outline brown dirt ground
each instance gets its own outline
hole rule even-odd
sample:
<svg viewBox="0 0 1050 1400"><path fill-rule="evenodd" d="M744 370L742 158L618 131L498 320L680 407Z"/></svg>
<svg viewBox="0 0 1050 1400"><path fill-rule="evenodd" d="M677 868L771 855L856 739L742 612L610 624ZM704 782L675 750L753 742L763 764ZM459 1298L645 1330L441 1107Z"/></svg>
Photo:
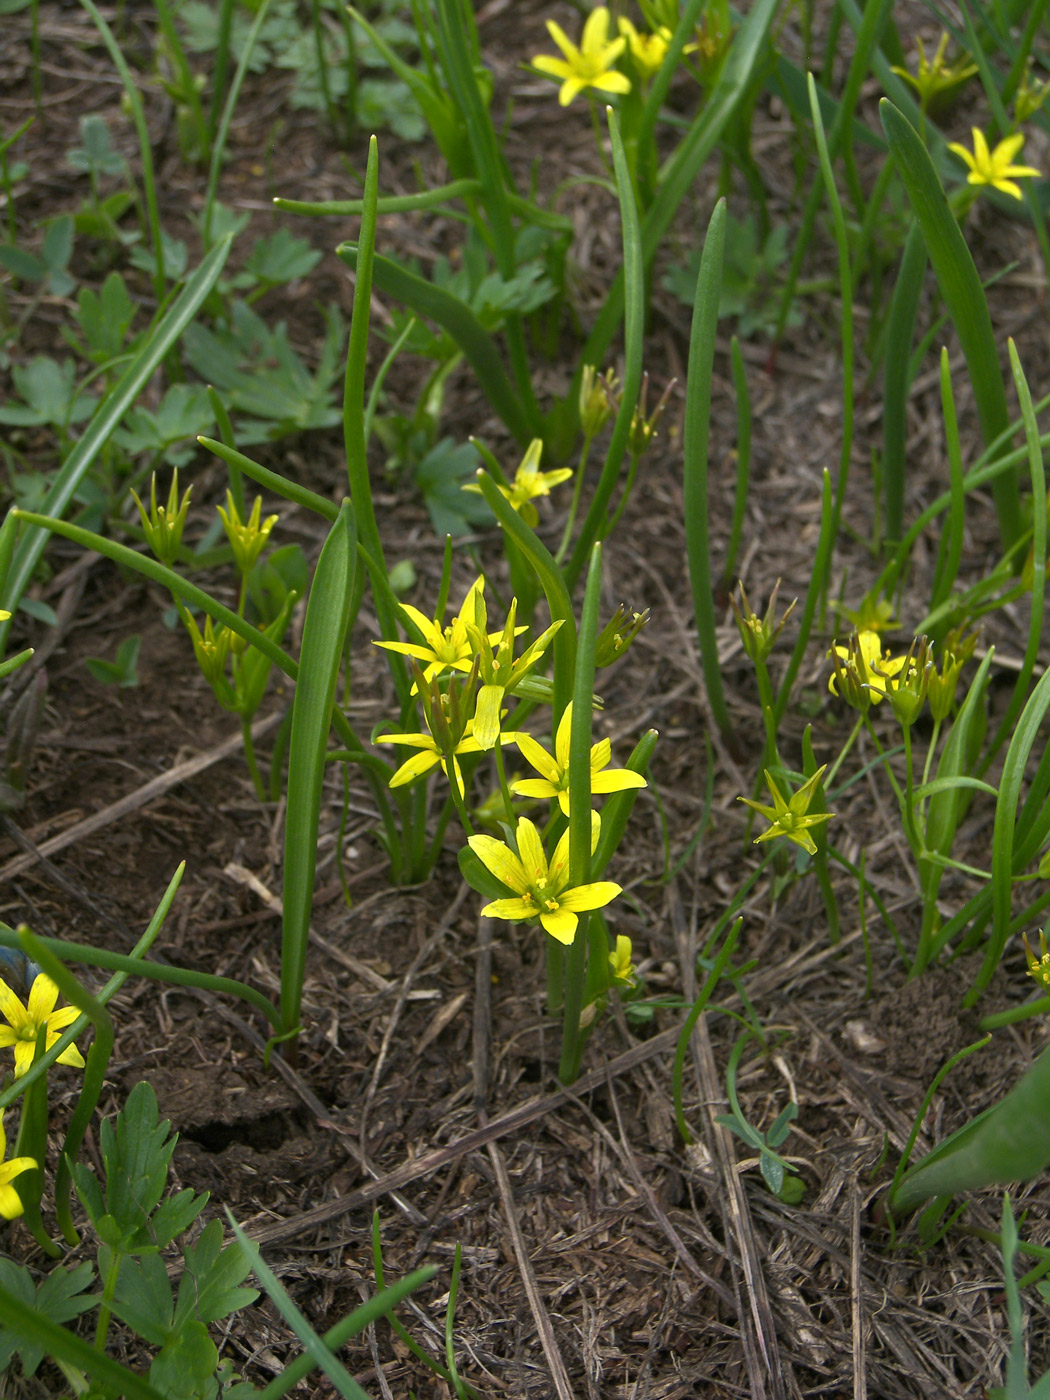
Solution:
<svg viewBox="0 0 1050 1400"><path fill-rule="evenodd" d="M769 1194L740 1143L713 1125L736 1023L715 1013L695 1045L686 1107L702 1141L683 1153L670 1110L670 1064L680 1011L659 1009L644 1033L611 1016L590 1043L582 1087L557 1093L557 1029L544 1020L541 951L535 932L481 927L473 894L462 895L452 841L425 889L389 887L368 793L353 786L343 852L355 902L344 906L335 867L340 792L334 778L325 810L299 1069L263 1069L258 1028L217 1000L131 981L114 1003L119 1034L106 1113L145 1077L180 1135L174 1175L236 1213L315 1327L326 1328L359 1303L371 1285L370 1212L378 1204L388 1278L431 1260L441 1273L403 1312L413 1335L439 1353L452 1252L464 1254L455 1332L460 1369L483 1396L557 1395L521 1264L526 1257L573 1395L590 1397L980 1397L1001 1370L1006 1341L1000 1258L978 1233L997 1228L998 1194L971 1199L957 1229L925 1253L906 1235L895 1249L873 1210L934 1070L978 1036L953 969L907 985L885 928L871 924L875 993L866 998L856 889L842 884L843 947L830 950L815 883L758 884L748 901L739 957L758 961L747 990L763 1022L781 1036L775 1055L744 1058L739 1087L749 1120L766 1127L792 1095L800 1112L788 1146L807 1186L801 1206L787 1208ZM653 623L618 669L603 676L604 725L621 752L650 724L661 731L652 792L642 796L615 873L627 890L615 926L630 932L651 994L689 995L697 950L755 862L736 795L749 789L762 734L754 682L727 613L719 638L738 739L736 758L717 745L712 820L682 872L665 883L663 809L672 859L687 846L701 820L710 728L693 633L683 546L678 397L607 556L606 605L651 606ZM171 961L248 980L276 993L281 923L264 896L280 892L283 808L259 805L236 753L46 858L21 860L13 838L0 843L1 917L53 934L127 948L181 859L188 871L157 951ZM58 639L31 625L30 640L47 649L48 707L18 828L36 847L235 732L196 674L188 641L160 621L166 597L59 542L37 592L61 611ZM786 599L805 591L817 532L819 473L838 461L841 400L835 301L823 295L771 359L766 344L745 345L754 407L754 475L740 572L755 604L781 576ZM61 162L85 110L105 112L130 159L135 149L108 63L85 16L69 5L41 4L45 106L25 145L33 178L17 191L20 234L81 195ZM299 112L269 149L279 89L271 76L249 81L234 123L222 198L253 213L253 235L274 225L269 196L347 197L343 157L318 117ZM515 97L507 156L522 170L542 148L541 189L596 168L589 126L552 108L551 91L519 66L545 43L542 6L496 3L482 12L481 35L498 93ZM983 270L1017 262L993 297L1001 341L1014 334L1032 383L1047 383L1046 296L1030 231L979 208L970 231ZM884 791L871 781L853 788L835 830L906 930L918 909L914 879ZM920 1150L1002 1095L1043 1043L1043 1028L1026 1022L959 1066L936 1097ZM876 574L868 549L871 448L881 441L876 390L863 397L835 585L854 603ZM441 554L411 483L387 479L377 458L375 485L389 559L413 558L421 607L434 595ZM618 262L618 225L610 196L584 184L560 202L578 223L578 313L585 324ZM272 293L261 305L308 358L317 339L319 303L350 304L351 280L330 251L308 283ZM826 693L826 639L815 641L785 728L784 756L797 762L802 729L811 717L818 751L832 756L851 723ZM185 237L204 182L177 157L171 104L152 85L149 104L166 228ZM932 367L912 401L908 514L939 492L948 472ZM445 1395L383 1327L345 1356L370 1395ZM260 1384L297 1350L269 1305L241 1314L223 1336L223 1353ZM732 500L735 415L726 353L718 354L715 379L712 500L715 567L722 561ZM756 113L754 145L775 220L798 218L790 121L768 102ZM336 498L343 483L339 435L319 433L269 450L285 470ZM367 604L359 622L351 717L365 731L389 710L390 683L371 641ZM5 21L0 118L8 130L28 108L28 12ZM687 312L657 290L647 368L658 386L683 369ZM129 632L142 634L141 688L117 694L89 677L83 657L110 654ZM456 239L456 227L397 216L383 220L380 243L427 258ZM381 135L383 192L442 177L433 157ZM503 442L465 372L449 391L446 431ZM969 512L966 575L977 579L996 557L994 513L985 499ZM25 327L22 352L58 351L65 306L44 299ZM900 620L917 622L937 546L920 541ZM1047 1242L1045 1180L1017 1192L1029 1237ZM1023 652L1026 615L997 616L985 632L1007 659ZM991 814L976 804L959 854L987 865ZM203 456L191 466L198 508L222 498L223 475ZM279 533L315 554L321 538L314 520L284 508ZM682 246L706 223L715 192L709 180L682 213ZM1013 950L989 1006L1025 996L1021 956ZM539 374L540 396L565 391L574 347ZM45 1368L37 1382L0 1381L11 1396L57 1394L58 1374ZM134 53L149 52L151 10L127 6ZM350 229L288 220L327 250ZM30 434L22 448L41 470L55 461L49 438ZM16 1258L43 1263L18 1226L2 1242ZM418 374L409 366L391 384L392 403L408 405ZM1050 1345L1038 1313L1032 1323L1032 1365L1046 1364ZM978 438L959 373L965 452ZM99 282L104 272L78 247L77 278ZM966 896L966 881L944 881L946 912ZM477 547L498 572L498 541L485 536ZM810 271L834 270L825 238ZM282 713L288 696L274 691L262 713Z"/></svg>

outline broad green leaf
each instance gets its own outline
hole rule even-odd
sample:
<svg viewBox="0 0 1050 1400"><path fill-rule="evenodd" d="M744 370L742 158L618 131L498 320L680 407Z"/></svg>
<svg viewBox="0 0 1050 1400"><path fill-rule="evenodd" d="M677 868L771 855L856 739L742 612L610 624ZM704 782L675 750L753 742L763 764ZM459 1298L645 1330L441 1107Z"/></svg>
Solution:
<svg viewBox="0 0 1050 1400"><path fill-rule="evenodd" d="M983 1112L939 1144L928 1156L907 1170L889 1200L893 1210L902 1214L912 1210L928 1199L1036 1177L1050 1162L1050 1119L1045 1110L1050 1094L1050 1049L1045 1050L1016 1085L997 1105Z"/></svg>

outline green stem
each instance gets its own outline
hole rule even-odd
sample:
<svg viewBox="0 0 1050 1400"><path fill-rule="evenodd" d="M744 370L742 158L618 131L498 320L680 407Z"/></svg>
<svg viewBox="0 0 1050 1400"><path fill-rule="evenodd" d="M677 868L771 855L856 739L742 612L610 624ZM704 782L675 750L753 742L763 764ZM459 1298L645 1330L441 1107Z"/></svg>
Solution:
<svg viewBox="0 0 1050 1400"><path fill-rule="evenodd" d="M560 566L565 559L571 539L580 501L586 466L593 438L585 438L576 472L576 476L571 503L563 531L562 538L555 556L555 562Z"/></svg>
<svg viewBox="0 0 1050 1400"><path fill-rule="evenodd" d="M829 941L833 946L838 944L841 939L840 924L836 899L830 879L826 852L818 847L817 853L813 857L813 867L823 896L828 924L828 933Z"/></svg>
<svg viewBox="0 0 1050 1400"><path fill-rule="evenodd" d="M693 1138L685 1119L682 1092L682 1083L685 1057L690 1037L721 977L736 945L743 922L743 916L739 916L728 933L702 989L682 1027L678 1040L672 1075L673 1100L676 1120L683 1143L690 1144Z"/></svg>
<svg viewBox="0 0 1050 1400"><path fill-rule="evenodd" d="M838 771L853 745L864 723L865 716L860 714L844 746L823 779L823 785L826 791L830 790Z"/></svg>
<svg viewBox="0 0 1050 1400"><path fill-rule="evenodd" d="M252 734L252 717L243 713L241 717L245 759L250 774L259 800L264 803L268 800L268 790L257 761Z"/></svg>
<svg viewBox="0 0 1050 1400"><path fill-rule="evenodd" d="M914 784L911 731L911 725L902 725L905 752L906 774L905 804L903 813L907 835L915 855L920 856L925 847L925 843L920 836L915 819Z"/></svg>

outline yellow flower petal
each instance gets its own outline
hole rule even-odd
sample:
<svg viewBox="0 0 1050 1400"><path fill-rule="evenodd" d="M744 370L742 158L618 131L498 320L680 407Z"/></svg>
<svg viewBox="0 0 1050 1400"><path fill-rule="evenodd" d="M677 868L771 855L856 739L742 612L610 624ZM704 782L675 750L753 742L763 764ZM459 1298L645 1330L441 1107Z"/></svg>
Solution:
<svg viewBox="0 0 1050 1400"><path fill-rule="evenodd" d="M582 912L605 907L622 892L622 887L612 881L599 881L567 890L559 896L559 908Z"/></svg>
<svg viewBox="0 0 1050 1400"><path fill-rule="evenodd" d="M411 782L429 772L440 760L440 756L436 750L419 752L411 757L394 773L389 782L391 789Z"/></svg>
<svg viewBox="0 0 1050 1400"><path fill-rule="evenodd" d="M535 918L537 911L536 906L531 899L519 898L507 898L494 901L484 907L481 912L483 916L491 918L500 918L510 921L520 921Z"/></svg>
<svg viewBox="0 0 1050 1400"><path fill-rule="evenodd" d="M27 1005L29 1019L38 1024L48 1019L55 1006L58 996L58 986L45 974L41 974L36 977L30 990Z"/></svg>
<svg viewBox="0 0 1050 1400"><path fill-rule="evenodd" d="M541 838L535 825L527 818L521 818L518 823L516 834L519 855L524 874L532 884L549 878L548 868Z"/></svg>
<svg viewBox="0 0 1050 1400"><path fill-rule="evenodd" d="M521 861L509 848L505 843L486 835L476 835L468 838L468 844L487 869L506 886L522 896L529 891L530 885Z"/></svg>
<svg viewBox="0 0 1050 1400"><path fill-rule="evenodd" d="M0 1012L13 1028L19 1031L27 1022L27 1015L26 1010L19 999L5 981L0 978Z"/></svg>
<svg viewBox="0 0 1050 1400"><path fill-rule="evenodd" d="M500 716L505 689L503 685L487 684L480 687L478 694L474 721L473 734L481 750L486 751L494 747L500 731Z"/></svg>
<svg viewBox="0 0 1050 1400"><path fill-rule="evenodd" d="M628 769L612 769L592 774L591 785L592 794L605 794L632 789L639 789L647 786L647 782L643 776Z"/></svg>
<svg viewBox="0 0 1050 1400"><path fill-rule="evenodd" d="M560 907L557 911L541 913L540 920L545 930L560 942L566 945L571 944L574 940L578 922L576 915Z"/></svg>

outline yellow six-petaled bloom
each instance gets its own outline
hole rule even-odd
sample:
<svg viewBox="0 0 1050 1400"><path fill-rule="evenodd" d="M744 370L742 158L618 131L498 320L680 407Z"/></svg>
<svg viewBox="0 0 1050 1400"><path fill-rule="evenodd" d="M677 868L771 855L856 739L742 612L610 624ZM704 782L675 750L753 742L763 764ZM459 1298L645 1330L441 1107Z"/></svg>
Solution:
<svg viewBox="0 0 1050 1400"><path fill-rule="evenodd" d="M0 1028L0 1048L13 1047L15 1060L15 1076L19 1077L28 1070L34 1059L39 1030L46 1025L46 1049L50 1049L64 1030L81 1014L76 1007L55 1008L59 990L54 981L44 974L39 974L34 980L25 1006L7 984L0 978L0 1012L9 1024ZM69 1045L59 1057L58 1063L84 1068L85 1062L75 1045Z"/></svg>
<svg viewBox="0 0 1050 1400"><path fill-rule="evenodd" d="M565 708L555 736L555 752L553 756L528 733L509 731L504 736L505 741L515 741L521 754L541 776L518 780L511 784L511 792L516 795L538 798L556 798L563 813L569 816L569 750L573 707L571 701ZM607 737L590 748L590 789L592 794L604 794L647 786L645 778L629 769L608 769L611 758L611 745Z"/></svg>
<svg viewBox="0 0 1050 1400"><path fill-rule="evenodd" d="M631 90L630 80L613 67L628 43L624 37L609 40L610 13L607 7L599 6L592 11L586 20L579 48L575 46L555 21L547 20L548 31L564 57L560 59L541 54L533 58L533 66L541 72L562 80L558 103L565 107L583 90L592 88L603 92L625 94Z"/></svg>
<svg viewBox="0 0 1050 1400"><path fill-rule="evenodd" d="M537 827L526 818L520 818L516 830L517 854L505 843L485 834L469 837L469 846L491 873L514 893L513 897L496 899L482 909L483 916L514 921L539 921L547 932L563 944L572 944L576 934L579 913L603 908L621 893L622 887L611 881L598 881L569 888L569 831L562 834L549 865ZM598 813L592 813L592 851L596 845L600 829Z"/></svg>
<svg viewBox="0 0 1050 1400"><path fill-rule="evenodd" d="M1022 192L1013 177L1038 177L1041 172L1033 167L1012 164L1014 158L1024 145L1024 136L1019 133L1004 138L990 152L986 139L979 128L973 127L972 132L974 147L972 154L964 145L949 142L949 149L963 160L969 168L967 183L977 186L989 186L1017 199L1022 200Z"/></svg>

